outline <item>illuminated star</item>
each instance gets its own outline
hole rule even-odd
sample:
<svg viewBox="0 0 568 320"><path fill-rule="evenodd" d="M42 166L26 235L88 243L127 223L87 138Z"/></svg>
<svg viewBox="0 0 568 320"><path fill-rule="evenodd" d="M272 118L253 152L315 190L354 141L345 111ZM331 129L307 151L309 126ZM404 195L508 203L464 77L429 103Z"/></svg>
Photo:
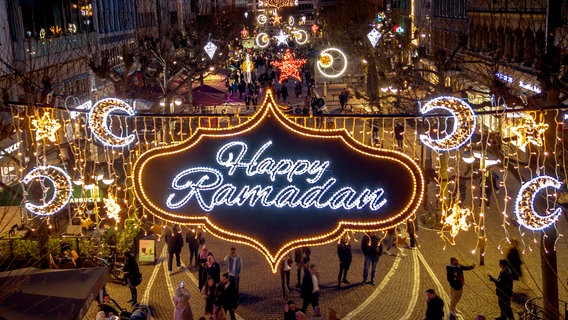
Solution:
<svg viewBox="0 0 568 320"><path fill-rule="evenodd" d="M289 35L288 34L284 34L283 30L280 30L280 33L276 36L275 37L277 41L277 46L281 44L283 44L288 45L287 40L289 37Z"/></svg>
<svg viewBox="0 0 568 320"><path fill-rule="evenodd" d="M204 48L205 51L210 58L211 59L213 59L213 57L217 49L217 46L211 42L208 42Z"/></svg>
<svg viewBox="0 0 568 320"><path fill-rule="evenodd" d="M289 77L293 77L299 81L302 81L300 76L299 69L306 63L306 59L296 59L291 51L287 49L284 55L283 60L273 62L273 65L279 68L280 72L279 83L281 83Z"/></svg>
<svg viewBox="0 0 568 320"><path fill-rule="evenodd" d="M56 142L57 138L56 135L57 131L61 128L61 124L58 123L57 120L53 119L50 113L47 111L39 118L32 120L32 124L36 132L36 142L45 138L52 142Z"/></svg>
<svg viewBox="0 0 568 320"><path fill-rule="evenodd" d="M282 20L282 17L277 15L273 17L274 23L276 24L280 24Z"/></svg>
<svg viewBox="0 0 568 320"><path fill-rule="evenodd" d="M542 122L537 124L534 118L530 114L526 114L522 122L519 126L512 128L513 133L517 135L518 146L522 147L526 146L529 142L539 147L543 146L543 133L548 129L548 124Z"/></svg>
<svg viewBox="0 0 568 320"><path fill-rule="evenodd" d="M450 235L453 237L457 236L458 232L461 230L466 231L469 229L470 223L468 222L468 218L471 217L471 213L470 209L464 208L460 208L456 203L451 209L445 212L446 216L444 220L444 224L450 227Z"/></svg>
<svg viewBox="0 0 568 320"><path fill-rule="evenodd" d="M121 208L112 195L109 195L109 199L105 198L103 199L107 213L108 218L113 219L117 222L121 221L120 220L119 212L121 211Z"/></svg>

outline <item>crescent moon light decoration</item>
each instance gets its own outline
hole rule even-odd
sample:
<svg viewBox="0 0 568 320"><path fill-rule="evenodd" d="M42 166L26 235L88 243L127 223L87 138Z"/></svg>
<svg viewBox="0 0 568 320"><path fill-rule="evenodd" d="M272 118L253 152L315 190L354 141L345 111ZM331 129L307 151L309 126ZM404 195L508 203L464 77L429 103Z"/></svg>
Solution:
<svg viewBox="0 0 568 320"><path fill-rule="evenodd" d="M134 108L122 100L111 98L107 98L99 101L93 106L89 113L88 118L93 135L102 143L107 146L114 147L123 147L128 145L134 141L136 135L132 134L125 137L118 136L112 133L107 124L107 121L110 115L114 111L121 111L126 112L129 116L133 116L135 112Z"/></svg>
<svg viewBox="0 0 568 320"><path fill-rule="evenodd" d="M267 21L267 16L263 14L262 14L258 16L257 17L257 22L260 24L265 24Z"/></svg>
<svg viewBox="0 0 568 320"><path fill-rule="evenodd" d="M336 78L342 75L346 71L347 65L347 59L345 54L340 50L336 48L329 48L324 50L320 53L320 57L317 62L317 67L321 74L329 78Z"/></svg>
<svg viewBox="0 0 568 320"><path fill-rule="evenodd" d="M534 202L537 195L540 190L547 187L560 188L562 183L556 179L549 176L540 176L532 179L522 185L518 193L515 203L515 211L518 222L526 228L532 230L541 230L546 228L555 223L562 213L562 208L556 208L551 214L544 216L537 213L534 208Z"/></svg>
<svg viewBox="0 0 568 320"><path fill-rule="evenodd" d="M298 44L302 45L306 43L308 39L308 35L306 31L299 29L301 30L294 31L294 39Z"/></svg>
<svg viewBox="0 0 568 320"><path fill-rule="evenodd" d="M269 37L266 33L259 33L256 37L255 39L257 47L264 48L268 46L270 42Z"/></svg>
<svg viewBox="0 0 568 320"><path fill-rule="evenodd" d="M436 109L443 109L451 113L452 117L454 118L452 131L446 135L443 139L433 139L427 134L421 134L420 138L423 143L437 152L452 150L457 149L467 142L470 139L474 132L476 127L476 120L474 111L469 105L461 100L454 97L441 97L430 100L420 108L420 113L425 114Z"/></svg>
<svg viewBox="0 0 568 320"><path fill-rule="evenodd" d="M22 181L25 184L29 184L32 180L41 179L45 179L49 181L50 186L44 185L44 181L41 181L44 194L43 204L37 205L30 202L25 202L25 208L36 215L47 216L52 215L64 208L68 203L72 194L72 186L70 176L61 168L53 166L42 166L34 169L25 175ZM54 188L50 199L44 199L48 196L47 192L50 188Z"/></svg>

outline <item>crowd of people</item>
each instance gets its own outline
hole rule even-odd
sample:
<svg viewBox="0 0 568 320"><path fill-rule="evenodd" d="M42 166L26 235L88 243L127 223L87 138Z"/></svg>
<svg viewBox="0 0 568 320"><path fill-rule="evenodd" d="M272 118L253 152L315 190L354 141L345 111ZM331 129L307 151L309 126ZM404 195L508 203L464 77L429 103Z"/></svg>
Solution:
<svg viewBox="0 0 568 320"><path fill-rule="evenodd" d="M205 306L202 319L210 320L227 319L236 319L235 312L239 304L240 281L243 270L243 259L237 252L236 247L231 247L228 253L223 259L225 271L223 272L213 253L209 250L202 233L198 228L187 231L185 238L189 251L189 268L197 271L198 289ZM299 247L282 259L279 270L281 278L282 296L286 302L284 308L284 320L307 319L309 313L313 319L325 319L320 303L321 282L317 267L312 258L312 250L308 247ZM375 285L377 265L382 254L398 255L391 253L391 248L405 246L411 249L415 248L416 243L413 234L404 235L401 231L406 230L402 225L382 233L365 233L360 241L364 262L362 268L361 284ZM512 239L505 259L499 261L500 272L496 278L488 274L490 282L495 283L500 315L497 319L504 320L514 319L511 303L513 292L513 280L520 280L522 262L516 240ZM140 284L142 277L134 255L126 251L127 258L124 269L128 286L131 292L131 298L128 302L135 308L131 313L122 308L106 293L102 298L97 320L108 319L145 319L145 309L139 307L136 287ZM451 257L450 262L446 267L447 280L450 288L449 314L447 319L452 320L458 319L457 306L461 298L465 285L464 271L473 270L477 265L462 265L456 257ZM336 288L341 289L343 285L351 285L348 275L353 257L349 233L345 233L337 243L337 257L339 262ZM194 314L189 303L191 296L183 280L172 297L175 307L174 320L194 320ZM165 236L168 253L168 271L171 276L174 256L177 266L181 268L179 255L184 245L182 231L177 227L173 227ZM432 289L426 290L427 300L426 320L443 320L445 301ZM295 302L291 297L291 292L298 292L302 302L301 307L297 307ZM327 311L327 319L337 319L337 312L330 307ZM292 270L296 270L294 288L291 282ZM476 319L485 319L481 314ZM404 256L399 251L398 256Z"/></svg>

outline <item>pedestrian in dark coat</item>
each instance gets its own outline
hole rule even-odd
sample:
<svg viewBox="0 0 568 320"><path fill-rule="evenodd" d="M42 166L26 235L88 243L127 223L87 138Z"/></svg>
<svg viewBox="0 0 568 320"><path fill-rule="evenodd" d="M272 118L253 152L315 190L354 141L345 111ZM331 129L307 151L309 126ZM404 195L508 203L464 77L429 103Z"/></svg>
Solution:
<svg viewBox="0 0 568 320"><path fill-rule="evenodd" d="M190 256L189 262L189 266L193 266L194 264L194 259L196 268L197 266L198 255L199 249L199 242L202 236L200 231L195 229L191 229L186 235L186 241L188 244Z"/></svg>
<svg viewBox="0 0 568 320"><path fill-rule="evenodd" d="M369 266L371 266L371 270L370 275L371 280L368 284L375 285L374 279L376 272L376 268L383 248L377 235L370 233L366 233L362 240L361 244L361 248L364 255L363 285L367 280Z"/></svg>
<svg viewBox="0 0 568 320"><path fill-rule="evenodd" d="M498 278L495 278L489 275L490 280L496 284L496 294L498 298L498 303L500 310L500 317L496 318L496 320L514 320L514 316L513 311L511 305L511 299L513 292L513 278L506 259L501 259L499 262L500 272Z"/></svg>
<svg viewBox="0 0 568 320"><path fill-rule="evenodd" d="M314 309L314 313L319 304L319 279L316 268L314 264L310 264L308 269L307 263L304 267L304 275L301 288L301 296L303 300L302 312L306 313L307 307L311 304Z"/></svg>
<svg viewBox="0 0 568 320"><path fill-rule="evenodd" d="M342 91L339 96L339 100L341 108L341 112L343 112L346 106L347 98L347 97L344 91Z"/></svg>
<svg viewBox="0 0 568 320"><path fill-rule="evenodd" d="M286 102L286 100L288 96L288 90L285 84L283 84L281 89L281 93L283 101Z"/></svg>
<svg viewBox="0 0 568 320"><path fill-rule="evenodd" d="M124 266L123 272L125 273L125 278L131 292L131 298L128 302L134 305L138 304L137 297L137 287L141 282L142 277L139 268L138 264L135 257L130 251L125 253L126 259Z"/></svg>
<svg viewBox="0 0 568 320"><path fill-rule="evenodd" d="M219 283L220 281L220 267L218 263L215 260L212 254L208 254L210 255L207 258L207 262L205 267L207 276L211 276L215 281L215 283Z"/></svg>
<svg viewBox="0 0 568 320"><path fill-rule="evenodd" d="M444 316L443 307L444 309L444 303L442 299L437 295L433 289L426 290L427 294L427 307L425 320L442 320Z"/></svg>
<svg viewBox="0 0 568 320"><path fill-rule="evenodd" d="M456 307L461 298L463 292L463 288L465 281L463 271L471 270L475 268L475 264L468 266L464 266L460 264L457 258L453 257L450 260L450 264L446 266L447 275L447 279L450 285L451 289L450 295L451 299L449 308L450 310L450 320L457 319L457 312Z"/></svg>
<svg viewBox="0 0 568 320"><path fill-rule="evenodd" d="M522 261L518 247L518 240L514 239L510 239L510 245L507 251L506 258L509 265L512 276L514 280L519 280L522 275L521 264L522 266Z"/></svg>
<svg viewBox="0 0 568 320"><path fill-rule="evenodd" d="M344 234L337 246L337 253L339 260L339 266L338 283L337 288L340 288L342 282L346 284L350 283L346 278L352 259L351 246L349 240L349 236L346 234Z"/></svg>
<svg viewBox="0 0 568 320"><path fill-rule="evenodd" d="M232 320L236 320L235 311L238 306L238 292L236 288L235 284L230 278L229 273L224 273L222 277L221 276L221 281L217 288L218 292L217 296L221 305L225 311L225 312L229 312L230 317Z"/></svg>
<svg viewBox="0 0 568 320"><path fill-rule="evenodd" d="M404 127L401 123L397 122L394 128L395 139L396 139L398 147L401 148L403 147L404 131Z"/></svg>
<svg viewBox="0 0 568 320"><path fill-rule="evenodd" d="M296 263L297 271L297 282L296 287L299 288L301 287L301 273L303 269L304 271L304 264L308 264L310 260L311 250L309 247L302 247L300 248L296 248L294 252L294 262Z"/></svg>
<svg viewBox="0 0 568 320"><path fill-rule="evenodd" d="M181 232L177 226L174 226L171 232L166 233L165 240L168 247L168 269L170 276L172 273L172 261L175 254L176 260L177 268L181 268L180 254L183 246L184 241Z"/></svg>

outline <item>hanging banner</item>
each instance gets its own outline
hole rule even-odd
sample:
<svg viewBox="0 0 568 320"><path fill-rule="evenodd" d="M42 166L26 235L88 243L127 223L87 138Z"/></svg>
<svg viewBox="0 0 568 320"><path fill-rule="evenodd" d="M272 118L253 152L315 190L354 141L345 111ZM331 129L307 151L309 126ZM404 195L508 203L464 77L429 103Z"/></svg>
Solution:
<svg viewBox="0 0 568 320"><path fill-rule="evenodd" d="M259 111L248 122L227 129L199 128L192 137L180 144L154 149L142 154L135 164L133 173L136 195L145 208L161 219L175 223L202 226L212 234L226 240L248 244L262 252L275 273L279 261L288 252L296 247L322 244L335 241L346 231L361 231L384 230L407 220L419 207L424 191L424 184L421 170L414 160L401 152L370 147L357 142L344 130L316 129L299 126L287 118L273 100L272 93L268 92L265 100ZM314 122L321 124L322 118L313 118Z"/></svg>

